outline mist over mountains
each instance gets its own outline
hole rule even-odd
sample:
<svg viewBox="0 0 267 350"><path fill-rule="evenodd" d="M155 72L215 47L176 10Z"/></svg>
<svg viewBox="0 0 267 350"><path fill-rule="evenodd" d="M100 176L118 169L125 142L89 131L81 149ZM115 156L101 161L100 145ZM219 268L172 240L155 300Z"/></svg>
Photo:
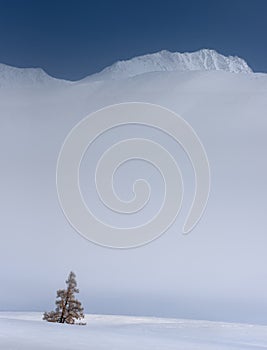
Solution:
<svg viewBox="0 0 267 350"><path fill-rule="evenodd" d="M8 310L50 310L55 291L62 282L62 278L72 269L77 273L83 303L87 312L161 316L266 323L266 294L267 290L266 265L266 186L267 74L254 73L243 59L236 57L225 57L212 50L201 50L194 53L179 54L166 51L118 62L98 73L76 82L71 82L52 78L40 69L24 69L0 65L0 118L1 174L0 188L2 200L0 204L2 238L0 249L0 264L5 267L0 292L0 308ZM97 162L104 151L113 144L125 138L144 137L159 143L169 151L180 166L185 184L185 196L182 210L173 226L160 238L146 246L125 251L103 248L86 241L76 233L66 220L58 203L55 180L57 158L64 139L74 125L90 113L111 104L138 101L158 104L173 110L192 125L205 147L210 163L212 184L209 202L205 214L194 230L187 236L182 236L182 227L194 194L194 178L191 164L180 147L163 132L139 126L115 128L98 138L85 155L80 174L81 187L86 203L98 217L115 226L143 224L158 212L164 196L164 183L155 169L144 162L135 160L117 170L114 186L118 196L124 200L131 199L133 181L143 176L151 185L151 197L144 211L129 217L110 212L100 201L94 185L94 173ZM9 290L20 290L15 295Z"/></svg>

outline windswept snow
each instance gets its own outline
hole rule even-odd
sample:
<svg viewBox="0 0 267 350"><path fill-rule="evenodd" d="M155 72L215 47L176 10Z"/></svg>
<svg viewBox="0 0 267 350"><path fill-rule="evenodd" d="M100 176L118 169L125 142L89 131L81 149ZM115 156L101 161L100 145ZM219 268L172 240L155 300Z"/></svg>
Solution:
<svg viewBox="0 0 267 350"><path fill-rule="evenodd" d="M187 320L141 317L86 315L87 326L52 324L41 320L41 313L1 313L0 315L0 350L7 350L106 350L203 350L252 350L267 349L267 326Z"/></svg>

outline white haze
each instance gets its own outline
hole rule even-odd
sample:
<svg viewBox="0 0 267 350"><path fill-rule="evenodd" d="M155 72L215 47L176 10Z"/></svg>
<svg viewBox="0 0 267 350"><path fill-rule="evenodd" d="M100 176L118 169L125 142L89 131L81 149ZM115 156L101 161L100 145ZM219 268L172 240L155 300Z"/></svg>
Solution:
<svg viewBox="0 0 267 350"><path fill-rule="evenodd" d="M49 77L42 71L15 70L3 65L0 71L0 110L1 180L0 184L1 202L1 235L0 258L1 273L0 310L48 310L52 308L56 289L64 286L64 281L69 271L74 270L77 276L81 299L88 313L145 315L260 323L267 323L267 284L266 187L267 169L266 160L267 138L267 75L251 73L249 67L237 74L214 65L219 58L213 53L212 63L205 69L176 68L142 72L128 75L124 64L120 79L116 69L116 80L109 71L75 83L60 81ZM204 217L189 236L182 236L182 227L193 197L194 181L191 165L178 145L166 135L158 131L138 126L113 129L96 142L88 151L82 165L81 178L83 193L89 206L99 217L119 226L145 222L160 208L163 192L163 182L158 173L142 161L133 161L118 170L114 187L123 199L130 199L133 180L142 176L151 183L152 196L147 208L134 218L119 217L109 212L99 201L94 186L94 167L102 152L115 141L129 137L147 137L158 142L170 151L181 167L185 184L185 198L182 211L173 226L160 238L150 244L137 249L119 250L103 248L85 240L70 227L62 212L57 199L55 176L57 156L65 137L73 126L91 112L108 105L128 101L141 101L159 104L175 111L191 124L203 142L210 160L212 183L209 202ZM228 64L234 65L233 57Z"/></svg>

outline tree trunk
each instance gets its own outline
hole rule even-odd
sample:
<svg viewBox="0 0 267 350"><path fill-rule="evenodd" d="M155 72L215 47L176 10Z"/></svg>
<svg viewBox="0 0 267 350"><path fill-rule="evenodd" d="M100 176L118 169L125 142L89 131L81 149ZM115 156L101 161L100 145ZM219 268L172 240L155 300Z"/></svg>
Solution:
<svg viewBox="0 0 267 350"><path fill-rule="evenodd" d="M69 298L69 288L68 288L65 302L62 307L62 310L61 315L59 321L59 323L65 323L65 319L64 316L68 302Z"/></svg>

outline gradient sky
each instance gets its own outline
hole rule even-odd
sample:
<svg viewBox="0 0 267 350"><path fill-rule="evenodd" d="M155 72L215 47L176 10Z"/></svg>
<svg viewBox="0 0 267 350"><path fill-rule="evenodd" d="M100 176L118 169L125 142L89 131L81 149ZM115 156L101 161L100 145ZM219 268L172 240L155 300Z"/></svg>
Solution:
<svg viewBox="0 0 267 350"><path fill-rule="evenodd" d="M0 0L0 62L20 67L42 67L49 74L56 77L76 80L98 71L118 60L166 49L173 51L192 51L203 48L211 48L227 55L237 55L245 59L255 72L267 72L267 0L229 0L219 1L205 0L159 1L145 0L125 1L119 0L107 1L88 1L78 0L74 1L52 0Z"/></svg>

